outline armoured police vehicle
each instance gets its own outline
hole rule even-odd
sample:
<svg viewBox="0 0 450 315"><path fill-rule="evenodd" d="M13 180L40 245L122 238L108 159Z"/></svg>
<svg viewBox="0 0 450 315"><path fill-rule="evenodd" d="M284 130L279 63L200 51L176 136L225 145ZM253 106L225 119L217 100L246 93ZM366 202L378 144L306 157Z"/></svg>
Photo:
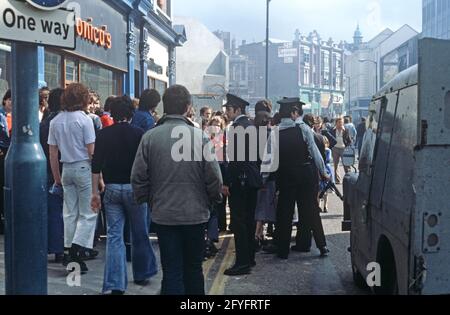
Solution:
<svg viewBox="0 0 450 315"><path fill-rule="evenodd" d="M370 105L364 142L359 161L359 172L348 174L344 181L344 230L351 230L351 257L354 279L358 285L365 285L368 279L376 279L377 264L381 282L373 286L374 293L411 295L450 294L450 41L424 39L419 41L419 64L401 73L375 95Z"/></svg>

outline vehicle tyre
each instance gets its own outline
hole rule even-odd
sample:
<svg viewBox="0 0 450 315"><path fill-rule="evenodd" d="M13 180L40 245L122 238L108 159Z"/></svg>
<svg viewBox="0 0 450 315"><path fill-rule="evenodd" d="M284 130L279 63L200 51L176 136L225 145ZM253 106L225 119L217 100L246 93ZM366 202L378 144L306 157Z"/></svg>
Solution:
<svg viewBox="0 0 450 315"><path fill-rule="evenodd" d="M381 268L381 287L375 287L374 290L375 294L380 295L399 295L398 279L397 275L395 258L393 252L391 245L387 242L384 242L383 246L380 249L378 255L378 262Z"/></svg>

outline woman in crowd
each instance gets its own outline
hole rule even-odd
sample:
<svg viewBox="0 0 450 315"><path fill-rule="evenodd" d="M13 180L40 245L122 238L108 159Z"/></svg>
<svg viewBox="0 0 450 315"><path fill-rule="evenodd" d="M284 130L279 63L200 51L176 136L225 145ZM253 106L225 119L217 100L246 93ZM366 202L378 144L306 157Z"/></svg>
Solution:
<svg viewBox="0 0 450 315"><path fill-rule="evenodd" d="M270 225L276 222L276 188L275 177L271 176L266 183L265 186L258 191L255 215L256 224L255 239L256 247L258 251L265 245L266 245L264 231L264 226L267 222ZM271 113L272 107L269 101L261 101L256 104L255 109L256 114L255 121L255 125L258 130L258 141L260 141L259 134L267 130L267 140L270 136L271 120ZM265 148L267 143L265 140L262 144L258 142L258 148Z"/></svg>
<svg viewBox="0 0 450 315"><path fill-rule="evenodd" d="M328 139L324 136L325 150L325 156L326 154L325 165L326 171L332 183L335 184L334 175L331 165L332 161L332 152L330 148L330 144ZM324 203L323 210L324 213L328 213L328 192L325 192L323 199ZM321 191L325 190L327 185L327 183L323 181L321 183Z"/></svg>
<svg viewBox="0 0 450 315"><path fill-rule="evenodd" d="M90 92L89 90L89 102L86 110L86 114L92 119L94 126L96 132L97 132L102 129L102 123L100 117L95 113L102 109L101 108L101 104L100 97L96 92L91 90Z"/></svg>
<svg viewBox="0 0 450 315"><path fill-rule="evenodd" d="M130 97L116 97L111 103L110 111L115 123L114 125L99 132L92 164L93 184L91 203L92 209L97 212L101 209L101 203L100 192L97 187L101 180L101 174L106 187L104 200L107 222L107 239L106 262L104 276L103 293L111 292L114 296L124 294L127 288L127 270L126 251L124 237L125 218L128 217L132 235L132 258L134 282L139 285L147 285L150 278L157 274L156 259L148 236L147 213L147 204L139 205L135 202L130 181L132 167L140 141L144 133L142 129L129 125L133 115L133 106Z"/></svg>
<svg viewBox="0 0 450 315"><path fill-rule="evenodd" d="M53 186L54 180L51 170L49 151L49 146L47 143L49 136L50 123L61 111L61 98L64 93L64 89L55 89L50 92L48 100L48 116L40 123L40 141L48 162L48 186L50 189L48 192L48 254L55 254L55 263L62 263L64 256L64 231L63 208L63 190L61 186ZM60 173L62 170L62 164L59 163Z"/></svg>
<svg viewBox="0 0 450 315"><path fill-rule="evenodd" d="M221 169L222 176L223 178L225 170L224 157L224 132L225 124L223 119L219 116L215 116L208 122L202 122L206 125L205 129L209 137L214 148L215 153ZM222 203L213 203L211 213L210 219L208 223L206 245L205 257L210 258L216 255L218 250L214 244L219 242L219 215L223 215L220 211L225 211L225 223L226 221L226 203L220 202ZM226 228L226 222L225 224L225 230Z"/></svg>
<svg viewBox="0 0 450 315"><path fill-rule="evenodd" d="M92 250L97 219L97 215L91 211L90 202L90 196L92 188L91 167L91 161L94 150L96 136L92 119L86 115L87 108L89 101L89 92L83 84L74 83L67 87L62 97L63 111L51 121L48 140L51 168L54 180L54 187L64 188L64 206L63 210L64 222L64 238L65 248L69 248L69 261L78 263L83 273L89 271L83 260L94 258L98 253ZM60 160L64 165L61 177Z"/></svg>

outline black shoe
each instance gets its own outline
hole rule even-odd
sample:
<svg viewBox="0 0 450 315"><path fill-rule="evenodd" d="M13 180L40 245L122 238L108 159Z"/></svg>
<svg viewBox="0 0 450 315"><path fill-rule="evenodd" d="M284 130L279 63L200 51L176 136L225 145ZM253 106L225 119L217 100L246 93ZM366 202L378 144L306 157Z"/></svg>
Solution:
<svg viewBox="0 0 450 315"><path fill-rule="evenodd" d="M271 244L268 245L264 247L263 246L263 251L268 254L276 254L277 252L277 247L275 245Z"/></svg>
<svg viewBox="0 0 450 315"><path fill-rule="evenodd" d="M260 252L262 248L263 247L262 242L260 239L256 238L255 239L254 244L255 252Z"/></svg>
<svg viewBox="0 0 450 315"><path fill-rule="evenodd" d="M302 248L296 245L294 246L292 246L291 249L292 251L302 253L310 253L311 251L311 249L309 248Z"/></svg>
<svg viewBox="0 0 450 315"><path fill-rule="evenodd" d="M78 264L80 273L83 275L87 273L89 270L85 262L81 261L78 260L78 261L71 260L68 264L67 266L71 265L73 263ZM76 271L76 268L71 268L73 269L65 269L70 273Z"/></svg>
<svg viewBox="0 0 450 315"><path fill-rule="evenodd" d="M71 260L70 261L70 256L68 254L64 254L63 257L62 265L65 267L67 267L68 263L69 264Z"/></svg>
<svg viewBox="0 0 450 315"><path fill-rule="evenodd" d="M288 260L289 255L287 254L277 254L277 257L282 260Z"/></svg>
<svg viewBox="0 0 450 315"><path fill-rule="evenodd" d="M98 251L81 247L79 251L79 258L84 261L87 261L96 259L98 257L99 253Z"/></svg>
<svg viewBox="0 0 450 315"><path fill-rule="evenodd" d="M207 260L216 256L218 252L218 250L212 241L208 241L205 249L205 259Z"/></svg>
<svg viewBox="0 0 450 315"><path fill-rule="evenodd" d="M327 247L323 247L319 249L320 251L320 257L326 257L328 256L330 252L328 248Z"/></svg>
<svg viewBox="0 0 450 315"><path fill-rule="evenodd" d="M55 259L54 257L53 263L58 264L62 264L64 262L65 254L55 254Z"/></svg>
<svg viewBox="0 0 450 315"><path fill-rule="evenodd" d="M251 273L251 268L249 265L245 265L243 266L234 266L228 269L224 272L224 275L229 276L234 276L247 275Z"/></svg>
<svg viewBox="0 0 450 315"><path fill-rule="evenodd" d="M146 280L142 280L136 281L135 279L134 284L135 284L139 286L145 287L145 286L149 285L150 282L147 278Z"/></svg>

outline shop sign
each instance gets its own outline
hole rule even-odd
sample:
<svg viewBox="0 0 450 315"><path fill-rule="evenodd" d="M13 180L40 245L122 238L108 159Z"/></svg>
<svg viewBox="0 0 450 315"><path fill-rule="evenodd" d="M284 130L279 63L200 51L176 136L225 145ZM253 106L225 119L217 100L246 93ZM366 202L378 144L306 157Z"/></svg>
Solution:
<svg viewBox="0 0 450 315"><path fill-rule="evenodd" d="M54 46L69 49L75 49L75 13L73 10L59 9L48 11L38 10L29 4L22 1L14 0L0 0L0 39L11 41L27 42L42 45ZM35 1L44 3L44 1ZM56 1L52 4L56 5Z"/></svg>
<svg viewBox="0 0 450 315"><path fill-rule="evenodd" d="M279 48L278 51L278 57L280 58L297 57L298 55L298 49L296 48Z"/></svg>
<svg viewBox="0 0 450 315"><path fill-rule="evenodd" d="M84 21L78 17L76 20L76 34L81 38L106 49L112 49L112 35L107 31L107 27L108 26L104 25L100 27L94 26L92 18L89 18Z"/></svg>

